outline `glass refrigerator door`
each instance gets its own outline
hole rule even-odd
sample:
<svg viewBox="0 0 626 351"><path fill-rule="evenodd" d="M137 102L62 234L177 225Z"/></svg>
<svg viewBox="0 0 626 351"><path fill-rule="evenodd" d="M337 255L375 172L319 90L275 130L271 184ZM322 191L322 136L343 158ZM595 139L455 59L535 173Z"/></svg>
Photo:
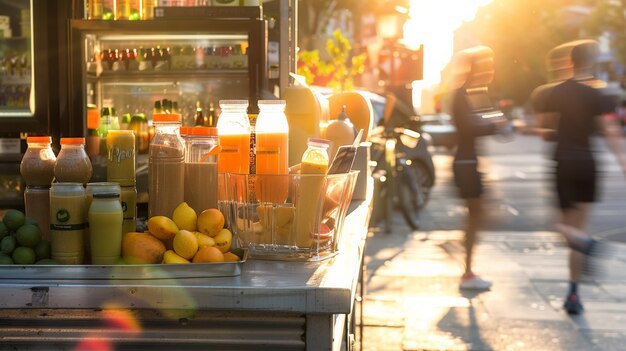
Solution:
<svg viewBox="0 0 626 351"><path fill-rule="evenodd" d="M32 4L30 0L13 0L11 1L0 1L0 117L33 117L35 108L33 60L32 19Z"/></svg>
<svg viewBox="0 0 626 351"><path fill-rule="evenodd" d="M193 125L195 112L198 108L208 112L211 104L217 106L220 99L249 99L248 59L245 54L248 46L248 36L239 34L203 35L155 35L147 34L139 35L87 34L85 38L86 49L87 103L96 106L101 109L107 107L113 108L120 119L125 115L143 114L150 117L157 101L170 100L174 105L167 108L177 110L183 117L183 125Z"/></svg>

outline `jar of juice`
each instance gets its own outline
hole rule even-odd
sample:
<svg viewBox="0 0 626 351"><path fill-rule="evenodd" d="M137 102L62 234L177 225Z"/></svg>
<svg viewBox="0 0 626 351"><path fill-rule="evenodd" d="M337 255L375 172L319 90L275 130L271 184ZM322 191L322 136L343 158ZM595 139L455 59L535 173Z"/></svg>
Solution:
<svg viewBox="0 0 626 351"><path fill-rule="evenodd" d="M133 130L110 130L107 135L106 139L107 149L107 180L110 182L117 182L121 186L135 186L135 138Z"/></svg>
<svg viewBox="0 0 626 351"><path fill-rule="evenodd" d="M318 232L321 220L321 209L324 196L325 176L328 170L329 164L328 148L330 147L330 141L324 139L308 138L308 149L303 154L301 163L299 183L297 187L295 220L296 232L296 246L305 248L312 247L314 234Z"/></svg>
<svg viewBox="0 0 626 351"><path fill-rule="evenodd" d="M199 214L203 211L210 208L217 208L218 172L218 153L219 149L218 145L217 129L213 127L195 127L190 128L187 143L185 162L185 201Z"/></svg>
<svg viewBox="0 0 626 351"><path fill-rule="evenodd" d="M91 263L96 264L109 265L118 263L121 256L123 213L120 201L120 193L110 192L106 193L97 193L93 194L93 200L88 212L88 219L90 230L90 239Z"/></svg>
<svg viewBox="0 0 626 351"><path fill-rule="evenodd" d="M92 164L85 150L85 138L61 138L61 148L54 167L54 175L57 182L75 182L83 184L87 183L91 177L92 173Z"/></svg>
<svg viewBox="0 0 626 351"><path fill-rule="evenodd" d="M239 173L248 174L250 163L250 138L251 128L249 119L247 114L248 100L219 100L221 111L217 124L219 139L221 150L218 157L218 171L221 173Z"/></svg>
<svg viewBox="0 0 626 351"><path fill-rule="evenodd" d="M88 223L88 212L93 201L94 194L109 193L120 193L120 186L118 183L110 182L93 182L87 184L85 188L85 222ZM91 258L90 251L90 228L91 227L87 226L84 231L85 260L87 264Z"/></svg>
<svg viewBox="0 0 626 351"><path fill-rule="evenodd" d="M82 264L84 257L84 234L86 213L85 206L85 190L82 183L52 183L50 191L50 218L51 240L51 257L62 264Z"/></svg>
<svg viewBox="0 0 626 351"><path fill-rule="evenodd" d="M184 201L184 163L185 147L184 142L180 135L181 118L180 114L156 114L152 117L155 130L155 135L150 145L149 152L149 209L148 207L149 217L160 215L171 217L175 208Z"/></svg>
<svg viewBox="0 0 626 351"><path fill-rule="evenodd" d="M285 113L285 100L260 100L258 104L260 111L256 121L256 173L258 175L256 184L257 198L262 202L283 203L287 198L289 185L287 176L261 176L264 175L286 175L289 173L288 156L289 148L288 144L289 132L289 127Z"/></svg>

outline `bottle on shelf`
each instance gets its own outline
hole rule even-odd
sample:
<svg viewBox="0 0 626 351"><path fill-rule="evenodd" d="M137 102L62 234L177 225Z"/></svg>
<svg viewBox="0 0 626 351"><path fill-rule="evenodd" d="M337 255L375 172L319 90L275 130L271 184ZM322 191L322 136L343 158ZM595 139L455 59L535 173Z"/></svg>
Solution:
<svg viewBox="0 0 626 351"><path fill-rule="evenodd" d="M260 111L256 121L255 129L256 137L256 174L285 175L289 174L288 156L289 146L288 148L289 126L284 112L285 106L285 100L260 100L258 103ZM262 177L258 176L256 186L257 198L263 202L282 203L287 199L289 182L287 177L275 176Z"/></svg>
<svg viewBox="0 0 626 351"><path fill-rule="evenodd" d="M129 129L133 131L135 136L135 148L136 152L142 154L148 151L149 143L149 126L147 120L143 114L136 114L132 116L131 121L129 125Z"/></svg>
<svg viewBox="0 0 626 351"><path fill-rule="evenodd" d="M248 105L248 100L220 100L219 103L222 112L217 123L219 142L222 149L218 157L218 171L221 173L237 173L248 174L250 162L250 138L251 128L249 119L246 112Z"/></svg>
<svg viewBox="0 0 626 351"><path fill-rule="evenodd" d="M209 105L209 111L207 117L207 126L212 127L216 127L217 125L217 115L215 107L213 102L211 101Z"/></svg>
<svg viewBox="0 0 626 351"><path fill-rule="evenodd" d="M208 126L201 107L200 108L200 103L198 100L196 103L196 109L194 117L194 125L197 126Z"/></svg>

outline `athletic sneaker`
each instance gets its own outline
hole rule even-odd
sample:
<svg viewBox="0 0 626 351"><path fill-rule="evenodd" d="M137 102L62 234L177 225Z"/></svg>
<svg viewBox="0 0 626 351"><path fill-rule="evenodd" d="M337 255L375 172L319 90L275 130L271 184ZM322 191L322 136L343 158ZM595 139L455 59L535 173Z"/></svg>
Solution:
<svg viewBox="0 0 626 351"><path fill-rule="evenodd" d="M563 307L569 315L570 314L577 315L582 313L584 309L577 294L572 293L568 295L565 302L564 303Z"/></svg>
<svg viewBox="0 0 626 351"><path fill-rule="evenodd" d="M492 282L485 280L474 274L473 274L463 276L460 285L460 289L473 290L489 290L492 285Z"/></svg>

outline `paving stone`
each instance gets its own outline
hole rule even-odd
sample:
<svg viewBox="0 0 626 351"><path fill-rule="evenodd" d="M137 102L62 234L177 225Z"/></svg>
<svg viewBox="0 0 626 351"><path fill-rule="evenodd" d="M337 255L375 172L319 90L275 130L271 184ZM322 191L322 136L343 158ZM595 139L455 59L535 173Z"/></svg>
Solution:
<svg viewBox="0 0 626 351"><path fill-rule="evenodd" d="M626 314L624 311L608 312L597 312L587 308L584 314L577 316L572 316L571 320L580 330L601 331L605 331L626 332Z"/></svg>

